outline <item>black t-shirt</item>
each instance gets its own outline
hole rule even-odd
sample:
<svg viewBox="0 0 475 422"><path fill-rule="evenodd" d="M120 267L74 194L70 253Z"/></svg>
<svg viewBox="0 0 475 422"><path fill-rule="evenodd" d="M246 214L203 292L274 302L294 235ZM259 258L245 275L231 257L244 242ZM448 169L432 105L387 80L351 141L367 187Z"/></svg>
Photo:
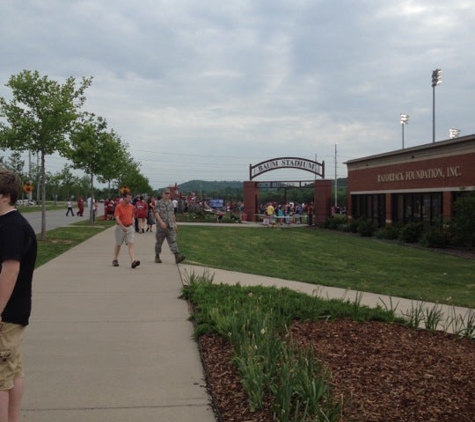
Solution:
<svg viewBox="0 0 475 422"><path fill-rule="evenodd" d="M18 277L12 294L2 314L2 321L12 323L19 324L24 326L28 325L31 311L32 281L33 274L37 253L37 243L34 231L28 222L16 209L1 216L0 217L0 273L2 263L6 260L14 259L20 262L20 268Z"/></svg>

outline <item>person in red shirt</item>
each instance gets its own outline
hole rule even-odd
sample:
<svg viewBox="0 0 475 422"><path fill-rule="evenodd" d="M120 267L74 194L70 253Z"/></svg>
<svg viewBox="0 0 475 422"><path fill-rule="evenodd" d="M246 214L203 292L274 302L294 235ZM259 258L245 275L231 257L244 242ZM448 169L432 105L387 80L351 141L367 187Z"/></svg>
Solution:
<svg viewBox="0 0 475 422"><path fill-rule="evenodd" d="M82 197L79 197L77 202L78 210L76 215L82 217L84 212L84 201Z"/></svg>
<svg viewBox="0 0 475 422"><path fill-rule="evenodd" d="M146 202L144 200L143 196L140 196L138 201L135 202L135 218L137 219L138 223L138 232L140 233L144 233L145 231L146 222L148 211L148 206Z"/></svg>
<svg viewBox="0 0 475 422"><path fill-rule="evenodd" d="M125 242L128 248L129 255L131 260L131 266L133 269L140 265L140 261L135 259L134 242L135 229L134 225L135 209L131 202L132 197L130 193L125 193L121 202L115 208L114 214L116 222L115 237L116 244L114 250L114 258L112 262L113 266L118 267L119 265L118 258L122 244Z"/></svg>

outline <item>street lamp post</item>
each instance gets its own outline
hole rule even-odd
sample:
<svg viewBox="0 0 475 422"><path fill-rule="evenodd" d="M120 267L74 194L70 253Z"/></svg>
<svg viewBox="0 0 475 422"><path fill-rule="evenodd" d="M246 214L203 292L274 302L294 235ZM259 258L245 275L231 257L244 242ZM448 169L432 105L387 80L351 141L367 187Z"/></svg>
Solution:
<svg viewBox="0 0 475 422"><path fill-rule="evenodd" d="M442 82L441 77L442 70L440 69L435 69L432 73L432 85L431 85L433 89L433 138L432 142L435 143L435 87L441 83Z"/></svg>
<svg viewBox="0 0 475 422"><path fill-rule="evenodd" d="M404 126L408 123L409 117L409 115L405 114L400 114L400 121L402 128L402 149L404 149Z"/></svg>

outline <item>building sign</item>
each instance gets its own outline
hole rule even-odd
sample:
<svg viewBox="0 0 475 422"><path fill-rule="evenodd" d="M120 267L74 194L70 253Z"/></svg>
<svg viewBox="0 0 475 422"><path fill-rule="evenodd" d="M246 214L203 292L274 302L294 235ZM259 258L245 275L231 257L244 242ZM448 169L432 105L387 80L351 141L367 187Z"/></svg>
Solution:
<svg viewBox="0 0 475 422"><path fill-rule="evenodd" d="M320 176L324 179L324 162L320 163L308 159L293 157L282 157L261 162L255 165L250 165L250 180L259 175L269 171L274 170L289 168L304 170Z"/></svg>
<svg viewBox="0 0 475 422"><path fill-rule="evenodd" d="M213 208L223 208L224 206L224 199L210 199L209 202L210 207Z"/></svg>
<svg viewBox="0 0 475 422"><path fill-rule="evenodd" d="M458 177L462 176L462 174L460 166L453 166L449 167L440 167L427 169L415 170L410 170L399 172L395 172L380 174L377 175L377 183L382 183L391 182L408 181L430 179L442 179L454 177Z"/></svg>

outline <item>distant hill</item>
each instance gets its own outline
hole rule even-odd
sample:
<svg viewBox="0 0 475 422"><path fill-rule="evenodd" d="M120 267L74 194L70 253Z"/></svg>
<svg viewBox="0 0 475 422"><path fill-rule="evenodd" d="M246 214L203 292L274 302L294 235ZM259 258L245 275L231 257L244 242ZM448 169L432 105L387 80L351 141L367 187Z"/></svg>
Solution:
<svg viewBox="0 0 475 422"><path fill-rule="evenodd" d="M198 194L201 192L211 193L222 192L236 190L242 190L243 186L243 181L210 181L196 180L192 180L178 185L179 191L183 193L189 193L194 192ZM338 178L338 190L347 190L347 178Z"/></svg>
<svg viewBox="0 0 475 422"><path fill-rule="evenodd" d="M189 193L193 192L197 193L204 192L209 192L224 191L230 189L242 189L243 185L243 181L211 181L193 180L178 185L179 191L183 193Z"/></svg>

